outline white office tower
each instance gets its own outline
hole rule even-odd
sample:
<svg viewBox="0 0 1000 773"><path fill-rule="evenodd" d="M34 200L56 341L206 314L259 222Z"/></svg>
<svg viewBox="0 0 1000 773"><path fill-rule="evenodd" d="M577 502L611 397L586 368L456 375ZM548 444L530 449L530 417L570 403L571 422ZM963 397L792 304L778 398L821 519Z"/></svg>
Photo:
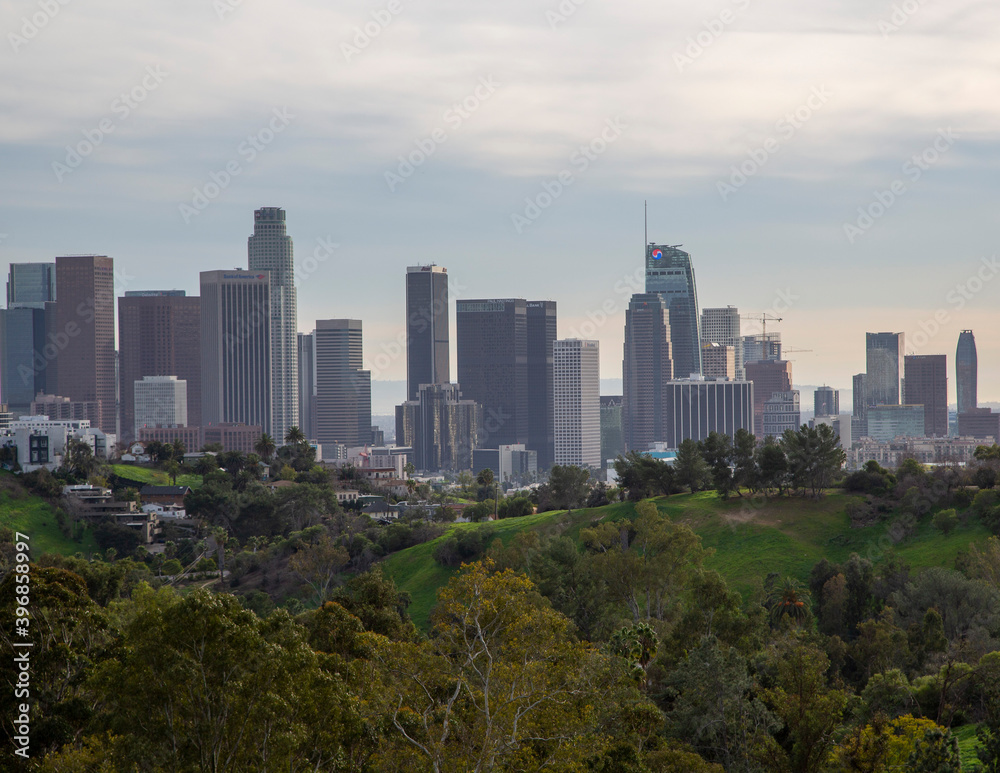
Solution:
<svg viewBox="0 0 1000 773"><path fill-rule="evenodd" d="M743 364L743 348L741 332L741 323L738 309L734 305L721 308L707 308L702 310L701 317L701 343L704 353L704 347L711 344L733 347L735 362L735 373L732 378L740 380L744 379ZM706 377L710 377L706 371Z"/></svg>
<svg viewBox="0 0 1000 773"><path fill-rule="evenodd" d="M554 341L554 402L555 464L599 468L601 464L600 402L600 366L598 341L573 339Z"/></svg>
<svg viewBox="0 0 1000 773"><path fill-rule="evenodd" d="M248 238L248 265L250 272L267 271L270 275L271 299L270 305L272 345L271 364L272 369L271 420L265 428L278 444L282 443L289 427L299 424L299 411L297 315L297 300L294 278L293 246L291 237L286 234L285 210L275 207L264 207L254 212L254 234Z"/></svg>
<svg viewBox="0 0 1000 773"><path fill-rule="evenodd" d="M172 376L147 376L133 382L134 392L134 436L138 437L140 427L186 427L188 422L187 407L187 381Z"/></svg>

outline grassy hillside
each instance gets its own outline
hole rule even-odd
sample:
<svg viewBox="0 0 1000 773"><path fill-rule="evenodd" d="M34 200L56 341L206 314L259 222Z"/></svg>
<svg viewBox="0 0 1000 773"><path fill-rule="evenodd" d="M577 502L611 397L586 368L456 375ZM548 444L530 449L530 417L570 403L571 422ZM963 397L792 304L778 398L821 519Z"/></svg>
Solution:
<svg viewBox="0 0 1000 773"><path fill-rule="evenodd" d="M659 510L675 521L690 526L715 553L706 561L708 568L718 570L732 587L746 595L772 571L806 581L813 565L823 557L839 563L855 552L877 563L885 559L887 547L915 569L933 566L951 567L959 551L990 536L988 530L976 522L963 525L945 537L925 520L909 538L893 546L887 535L887 524L852 530L845 508L853 498L840 492L831 493L820 499L780 498L754 503L738 499L722 501L712 491L691 495L679 495L655 500ZM436 564L432 552L447 535L388 557L383 566L400 588L412 594L411 614L417 626L424 628L438 590L457 571ZM506 545L518 531L533 529L545 533L560 533L577 539L580 529L602 520L633 519L636 513L632 503L618 503L595 509L544 513L523 518L502 520L492 525ZM456 524L453 529L481 528L480 524Z"/></svg>
<svg viewBox="0 0 1000 773"><path fill-rule="evenodd" d="M115 475L121 478L133 481L139 486L148 484L164 486L173 484L169 475L162 471L149 468L123 464L112 465ZM182 474L177 476L177 485L186 485L193 489L202 486L202 476L194 474Z"/></svg>
<svg viewBox="0 0 1000 773"><path fill-rule="evenodd" d="M16 480L15 476L5 472L0 478L0 525L28 535L33 558L37 558L47 552L72 555L79 551L87 555L99 549L90 529L85 529L82 542L75 542L63 535L59 528L55 510L42 498L29 494Z"/></svg>

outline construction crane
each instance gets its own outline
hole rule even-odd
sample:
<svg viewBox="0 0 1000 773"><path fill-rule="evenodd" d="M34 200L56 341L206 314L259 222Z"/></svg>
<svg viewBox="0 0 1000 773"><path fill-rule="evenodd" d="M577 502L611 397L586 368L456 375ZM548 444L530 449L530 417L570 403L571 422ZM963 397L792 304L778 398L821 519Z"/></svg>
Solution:
<svg viewBox="0 0 1000 773"><path fill-rule="evenodd" d="M759 321L762 326L762 334L766 342L766 325L768 320L772 321L781 322L783 318L768 315L767 313L756 315L741 315L741 319Z"/></svg>
<svg viewBox="0 0 1000 773"><path fill-rule="evenodd" d="M813 352L813 350L809 349L794 348L782 349L782 358L789 359L784 356L790 353Z"/></svg>

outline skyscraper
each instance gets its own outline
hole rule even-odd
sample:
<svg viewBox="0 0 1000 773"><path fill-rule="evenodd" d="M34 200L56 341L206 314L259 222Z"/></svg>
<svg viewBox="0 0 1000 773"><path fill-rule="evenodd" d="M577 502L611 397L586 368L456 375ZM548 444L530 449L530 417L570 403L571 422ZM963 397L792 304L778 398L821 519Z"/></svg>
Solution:
<svg viewBox="0 0 1000 773"><path fill-rule="evenodd" d="M56 258L56 283L58 294L49 334L52 345L58 349L56 394L81 402L99 401L99 429L109 435L116 432L117 418L115 364L115 304L113 259L105 256L65 256Z"/></svg>
<svg viewBox="0 0 1000 773"><path fill-rule="evenodd" d="M254 211L254 234L248 238L248 267L251 272L269 271L271 296L270 302L272 350L271 358L272 376L272 397L271 420L264 428L280 445L288 429L299 421L298 394L297 296L294 281L293 239L286 234L285 211L277 207L265 207Z"/></svg>
<svg viewBox="0 0 1000 773"><path fill-rule="evenodd" d="M867 436L867 376L864 372L853 376L852 381L852 400L853 404L852 421L852 430L851 434L852 440L858 440L863 437Z"/></svg>
<svg viewBox="0 0 1000 773"><path fill-rule="evenodd" d="M56 300L56 271L54 263L12 263L10 266L7 285L7 307L23 307L29 304L31 308L44 308L44 303Z"/></svg>
<svg viewBox="0 0 1000 773"><path fill-rule="evenodd" d="M134 383L148 376L174 376L186 382L186 421L192 426L201 426L201 298L186 296L185 291L129 291L118 300L120 433L125 440L133 439L136 422L134 411Z"/></svg>
<svg viewBox="0 0 1000 773"><path fill-rule="evenodd" d="M315 332L316 424L316 440L321 444L342 444L352 448L370 444L372 436L371 403L371 372L363 369L362 320L344 319L317 320Z"/></svg>
<svg viewBox="0 0 1000 773"><path fill-rule="evenodd" d="M55 263L16 263L11 265L7 285L7 308L0 312L0 403L4 403L15 417L29 413L30 405L36 395L47 391L48 363L56 355L59 349L52 344L47 351L46 303L51 313L55 299ZM54 377L50 388L55 389Z"/></svg>
<svg viewBox="0 0 1000 773"><path fill-rule="evenodd" d="M800 426L800 394L797 389L783 392L775 392L764 404L762 423L762 436L780 438L786 430L797 431Z"/></svg>
<svg viewBox="0 0 1000 773"><path fill-rule="evenodd" d="M407 373L407 400L412 401L417 400L420 384L447 384L450 380L450 350L448 277L446 268L432 265L407 267L406 291Z"/></svg>
<svg viewBox="0 0 1000 773"><path fill-rule="evenodd" d="M703 373L706 379L717 379L721 378L733 380L737 378L735 351L733 347L716 343L709 343L702 346L702 357Z"/></svg>
<svg viewBox="0 0 1000 773"><path fill-rule="evenodd" d="M461 471L471 469L474 449L478 446L478 430L483 421L481 407L475 401L462 399L458 384L426 384L421 386L417 400L406 402L396 407L396 443L414 448L414 464L418 470L433 472L445 470Z"/></svg>
<svg viewBox="0 0 1000 773"><path fill-rule="evenodd" d="M269 271L255 272L234 269L200 272L202 424L236 423L261 426L265 432L271 425L272 395L271 292ZM274 437L279 444L283 438Z"/></svg>
<svg viewBox="0 0 1000 773"><path fill-rule="evenodd" d="M624 452L623 420L622 413L622 396L618 395L612 396L605 396L601 395L601 454L602 466Z"/></svg>
<svg viewBox="0 0 1000 773"><path fill-rule="evenodd" d="M814 391L814 414L816 418L827 416L839 416L839 391L826 386L821 386Z"/></svg>
<svg viewBox="0 0 1000 773"><path fill-rule="evenodd" d="M746 362L745 367L747 380L753 382L754 420L754 434L759 439L764 439L764 413L765 405L775 393L792 392L792 381L791 362L782 360L762 360L754 362Z"/></svg>
<svg viewBox="0 0 1000 773"><path fill-rule="evenodd" d="M664 385L664 432L660 439L670 448L676 449L685 439L704 440L713 431L734 438L738 429L753 430L754 384L744 381L705 381L700 379L671 380Z"/></svg>
<svg viewBox="0 0 1000 773"><path fill-rule="evenodd" d="M707 308L701 311L701 341L704 355L704 347L713 343L722 346L729 346L733 348L735 363L735 374L733 378L744 379L743 366L743 350L740 315L737 307L729 306L722 308ZM705 377L710 377L707 372Z"/></svg>
<svg viewBox="0 0 1000 773"><path fill-rule="evenodd" d="M298 426L308 439L316 440L316 407L315 398L316 394L315 373L315 333L306 334L298 333L299 398L299 413Z"/></svg>
<svg viewBox="0 0 1000 773"><path fill-rule="evenodd" d="M189 427L187 411L187 397L188 385L186 381L175 376L144 376L133 383L134 431L136 437L140 427Z"/></svg>
<svg viewBox="0 0 1000 773"><path fill-rule="evenodd" d="M897 405L901 403L902 394L901 379L904 375L904 333L866 333L866 403L868 407L880 405Z"/></svg>
<svg viewBox="0 0 1000 773"><path fill-rule="evenodd" d="M598 468L602 467L601 452L601 417L599 341L566 339L554 341L554 408L555 464L583 466Z"/></svg>
<svg viewBox="0 0 1000 773"><path fill-rule="evenodd" d="M458 375L463 396L480 404L483 409L483 432L479 439L480 447L491 448L507 444L527 443L528 431L528 359L526 300L521 299L458 300L456 307Z"/></svg>
<svg viewBox="0 0 1000 773"><path fill-rule="evenodd" d="M625 451L646 451L652 443L664 440L664 391L673 374L671 332L667 302L657 292L632 295L626 314L623 366L623 388L622 419Z"/></svg>
<svg viewBox="0 0 1000 773"><path fill-rule="evenodd" d="M962 330L959 337L956 354L956 373L957 411L959 415L974 412L978 406L977 383L978 360L974 333L970 330Z"/></svg>
<svg viewBox="0 0 1000 773"><path fill-rule="evenodd" d="M764 360L782 360L782 345L780 332L765 333L742 336L743 363L745 368L746 363Z"/></svg>
<svg viewBox="0 0 1000 773"><path fill-rule="evenodd" d="M557 334L557 310L555 301L530 301L526 303L528 433L525 443L526 449L535 451L537 455L537 468L544 470L553 466L555 453L553 378L554 370L554 344Z"/></svg>
<svg viewBox="0 0 1000 773"><path fill-rule="evenodd" d="M946 437L948 433L947 368L946 355L906 355L904 359L904 368L906 403L910 405L924 405L924 433L925 437Z"/></svg>
<svg viewBox="0 0 1000 773"><path fill-rule="evenodd" d="M691 255L673 246L650 244L646 246L646 293L656 293L663 297L669 309L670 335L673 371L679 378L688 378L691 374L702 374L701 353L701 324L694 272Z"/></svg>

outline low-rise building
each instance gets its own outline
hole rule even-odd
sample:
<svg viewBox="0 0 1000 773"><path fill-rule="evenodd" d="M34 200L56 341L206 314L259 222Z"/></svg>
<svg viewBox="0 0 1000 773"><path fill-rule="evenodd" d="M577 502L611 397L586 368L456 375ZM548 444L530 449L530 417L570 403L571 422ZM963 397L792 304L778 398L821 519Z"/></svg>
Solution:
<svg viewBox="0 0 1000 773"><path fill-rule="evenodd" d="M865 438L855 441L853 448L847 451L847 469L860 469L867 461L874 460L884 467L893 469L907 458L912 458L922 464L953 464L964 465L973 460L976 448L983 444L981 439L966 437L926 438L898 437L888 441L877 441L871 438Z"/></svg>
<svg viewBox="0 0 1000 773"><path fill-rule="evenodd" d="M177 506L183 506L185 497L191 491L190 487L182 485L163 486L149 485L145 485L140 490L140 496L144 504L155 504Z"/></svg>
<svg viewBox="0 0 1000 773"><path fill-rule="evenodd" d="M89 420L53 420L45 416L23 416L18 420L10 422L10 427L0 438L0 444L16 447L18 461L23 471L28 472L43 468L53 470L62 465L69 439L73 439L86 443L96 458L108 460L116 442L116 437L91 426Z"/></svg>

